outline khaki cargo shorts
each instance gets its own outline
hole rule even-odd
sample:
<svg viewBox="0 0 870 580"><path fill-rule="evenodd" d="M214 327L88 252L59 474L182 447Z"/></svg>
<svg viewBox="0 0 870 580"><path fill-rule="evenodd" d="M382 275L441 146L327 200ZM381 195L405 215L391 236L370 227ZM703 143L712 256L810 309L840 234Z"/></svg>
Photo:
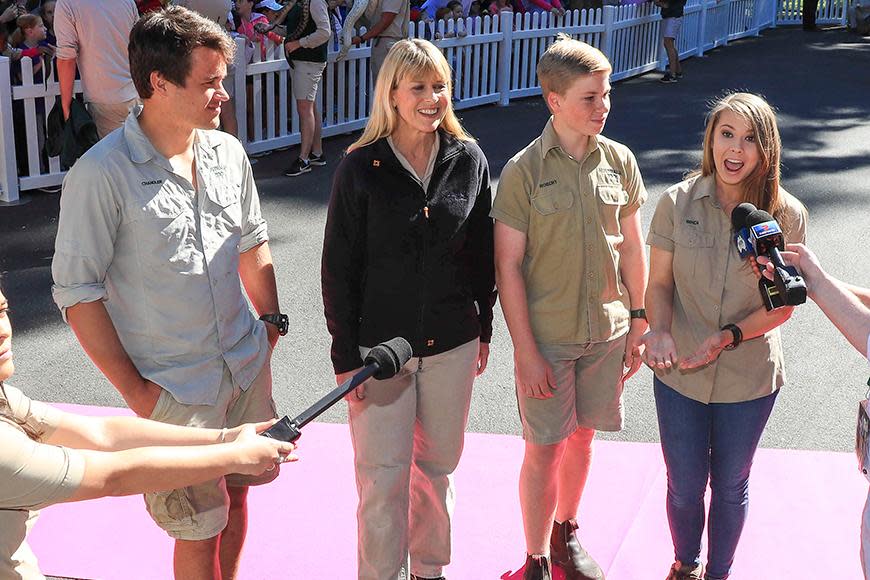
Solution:
<svg viewBox="0 0 870 580"><path fill-rule="evenodd" d="M297 100L315 101L318 89L326 63L311 62L305 61L293 60L290 70L293 96Z"/></svg>
<svg viewBox="0 0 870 580"><path fill-rule="evenodd" d="M536 399L525 396L517 385L517 397L524 438L528 442L539 445L549 445L557 443L567 438L581 427L604 431L620 431L623 425L622 378L624 373L623 358L627 336L623 335L609 342L574 345L538 345L539 350L550 366L554 374L557 388L550 399Z"/></svg>
<svg viewBox="0 0 870 580"><path fill-rule="evenodd" d="M197 485L165 492L146 494L145 501L147 509L153 520L173 538L192 541L209 539L220 533L226 526L228 520L229 500L226 488L259 485L271 482L278 476L279 467L260 476L234 474ZM277 416L272 394L271 368L268 357L262 370L246 391L234 386L229 369L225 366L218 399L215 405L185 405L177 402L167 390L162 392L150 419L170 424L212 428L231 428L241 424L265 421Z"/></svg>

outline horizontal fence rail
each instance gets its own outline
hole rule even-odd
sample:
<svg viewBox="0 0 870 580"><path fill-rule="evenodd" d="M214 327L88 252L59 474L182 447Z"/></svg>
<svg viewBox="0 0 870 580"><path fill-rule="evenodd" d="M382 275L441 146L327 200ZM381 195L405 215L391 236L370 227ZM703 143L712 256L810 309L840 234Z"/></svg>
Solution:
<svg viewBox="0 0 870 580"><path fill-rule="evenodd" d="M570 12L559 18L549 13L519 14L504 12L500 15L446 21L410 24L409 37L430 40L443 51L453 73L453 103L457 110L493 103L507 105L511 100L541 94L536 73L538 60L560 31L601 49L611 61L613 82L665 67L666 57L661 44L661 19L659 9L650 2ZM42 58L42 70L35 74L33 61L26 57L13 64L7 57L0 59L0 202L15 202L21 191L60 185L64 175L57 157L48 158L43 151L46 119L60 93L52 60ZM236 59L227 80L232 89L239 138L251 156L299 144L301 137L289 66L280 47L271 43L263 50L238 37ZM802 23L801 0L689 0L684 11L683 26L676 45L681 59L699 55L735 40L756 35L765 28ZM350 132L362 128L367 120L374 93L368 62L372 51L368 44L350 49L345 59L338 61L338 41L333 37L316 103L323 122L323 137ZM820 24L845 24L849 0L819 0L817 20ZM75 94L81 94L80 80L75 83Z"/></svg>

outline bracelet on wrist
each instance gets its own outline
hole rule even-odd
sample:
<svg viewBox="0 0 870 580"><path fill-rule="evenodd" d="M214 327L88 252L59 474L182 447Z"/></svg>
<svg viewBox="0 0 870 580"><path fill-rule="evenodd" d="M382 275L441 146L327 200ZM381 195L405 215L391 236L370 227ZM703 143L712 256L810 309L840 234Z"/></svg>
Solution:
<svg viewBox="0 0 870 580"><path fill-rule="evenodd" d="M732 342L724 347L725 350L732 350L736 348L742 342L743 338L743 334L740 328L735 324L726 324L720 329L723 331L730 331L732 335Z"/></svg>

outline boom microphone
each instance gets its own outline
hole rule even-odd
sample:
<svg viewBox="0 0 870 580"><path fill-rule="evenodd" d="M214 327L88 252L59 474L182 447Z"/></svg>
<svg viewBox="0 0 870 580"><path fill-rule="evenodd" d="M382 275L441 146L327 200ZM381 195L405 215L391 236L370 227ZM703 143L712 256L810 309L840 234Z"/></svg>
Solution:
<svg viewBox="0 0 870 580"><path fill-rule="evenodd" d="M412 357L412 350L410 344L403 338L397 337L373 347L364 360L365 366L352 377L334 389L294 419L284 416L261 435L286 442L295 442L301 435L301 428L310 422L368 379L372 377L378 380L389 379L396 375L399 371Z"/></svg>

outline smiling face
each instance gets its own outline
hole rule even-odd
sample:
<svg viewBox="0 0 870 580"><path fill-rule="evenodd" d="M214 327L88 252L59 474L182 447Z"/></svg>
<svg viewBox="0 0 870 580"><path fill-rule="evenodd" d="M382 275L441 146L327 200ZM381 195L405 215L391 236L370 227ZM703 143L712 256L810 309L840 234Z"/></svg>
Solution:
<svg viewBox="0 0 870 580"><path fill-rule="evenodd" d="M601 134L610 110L610 92L609 71L598 72L579 75L563 94L552 91L547 96L547 102L559 125L571 131L587 136Z"/></svg>
<svg viewBox="0 0 870 580"><path fill-rule="evenodd" d="M425 75L407 75L398 82L398 86L391 91L391 103L398 113L399 123L402 129L410 129L414 131L429 133L436 131L447 113L450 102L450 98L447 81L434 74L430 73Z"/></svg>
<svg viewBox="0 0 870 580"><path fill-rule="evenodd" d="M715 167L717 181L720 185L733 186L741 184L755 172L759 164L761 157L755 134L751 125L745 118L730 110L723 110L720 115L713 131L712 145L712 156Z"/></svg>
<svg viewBox="0 0 870 580"><path fill-rule="evenodd" d="M220 106L229 99L221 83L226 75L226 63L221 53L206 47L196 47L191 54L191 68L183 87L164 80L169 108L176 112L175 117L194 129L216 129L219 125Z"/></svg>
<svg viewBox="0 0 870 580"><path fill-rule="evenodd" d="M12 329L9 314L8 302L2 292L0 292L0 382L7 380L13 375L14 371L13 357L11 340L12 336Z"/></svg>

